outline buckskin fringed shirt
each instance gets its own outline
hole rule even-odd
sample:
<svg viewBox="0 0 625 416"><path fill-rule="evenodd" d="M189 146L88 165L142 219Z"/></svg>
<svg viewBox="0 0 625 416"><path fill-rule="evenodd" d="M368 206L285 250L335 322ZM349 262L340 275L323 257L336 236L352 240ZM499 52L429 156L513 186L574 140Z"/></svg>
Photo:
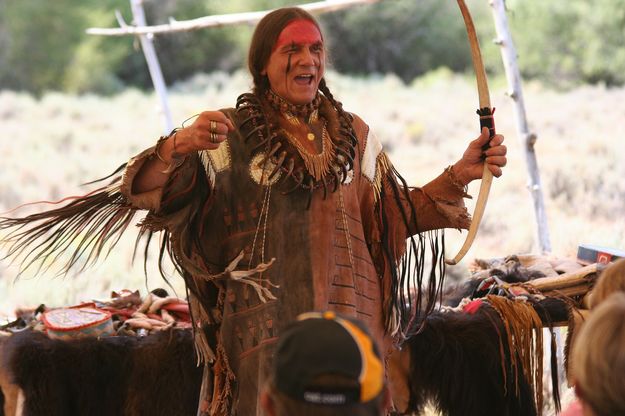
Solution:
<svg viewBox="0 0 625 416"><path fill-rule="evenodd" d="M304 188L285 194L291 186L279 184L286 170L275 171L275 162L266 163L266 147L258 147L242 125L249 113L223 110L238 128L217 149L190 155L173 171L166 186L143 194L132 194L131 187L134 177L146 159L154 156L154 148L148 149L128 162L121 187L122 193L133 207L151 211L142 226L153 231L166 230L169 236L170 252L187 282L195 327L197 349L207 365L200 408L205 415L255 415L260 413L259 395L272 355L274 342L281 328L302 312L314 310L331 310L356 317L368 324L380 345L390 345L397 318L387 319L407 281L393 282L390 259L399 259L407 253L406 239L409 235L444 228L468 228L470 221L462 200L467 196L449 170L421 188L409 189L397 181L394 171L381 145L362 120L354 115L352 124L357 142L353 165L336 191L318 188L310 192ZM425 242L421 239L416 250L426 250ZM409 207L406 198L411 199L414 212L399 206ZM410 230L408 224L416 222L418 229Z"/></svg>
<svg viewBox="0 0 625 416"><path fill-rule="evenodd" d="M149 210L139 229L140 236L162 232L160 262L167 252L186 283L191 308L198 361L205 365L199 414L248 416L260 414L259 395L279 331L300 313L313 310L331 310L360 319L367 324L387 355L410 334L406 332L419 314L431 312L441 285L444 271L442 235L437 230L445 228L467 229L471 221L462 201L467 195L450 168L421 188L409 188L389 161L380 143L359 117L337 110L337 104L320 94L317 118L308 125L288 125L288 116L252 94L245 94L238 100L237 109L223 110L237 128L217 149L190 154L176 162L164 187L140 194L132 193L132 182L146 160L156 157L155 147L145 150L116 172L109 184L80 197L72 197L65 206L19 218L5 218L0 221L0 230L8 231L3 241L9 248L6 258L24 256L22 271L33 264L51 261L63 262L62 269L88 265L109 249L133 222L136 210ZM429 275L423 270L427 252L432 265Z"/></svg>

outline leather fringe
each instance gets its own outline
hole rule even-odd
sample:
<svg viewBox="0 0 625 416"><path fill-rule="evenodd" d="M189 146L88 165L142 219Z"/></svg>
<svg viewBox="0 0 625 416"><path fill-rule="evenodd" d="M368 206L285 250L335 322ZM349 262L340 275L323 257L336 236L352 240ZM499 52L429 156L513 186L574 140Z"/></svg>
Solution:
<svg viewBox="0 0 625 416"><path fill-rule="evenodd" d="M214 381L213 396L211 401L209 415L227 415L232 405L232 396L234 388L235 377L230 367L226 352L220 343L217 348L217 359L213 368L214 376Z"/></svg>
<svg viewBox="0 0 625 416"><path fill-rule="evenodd" d="M9 232L0 242L9 249L3 258L19 262L18 278L31 267L36 267L36 272L47 271L54 265L63 264L56 275L65 275L75 268L79 272L94 264L100 256L108 254L115 246L124 232L133 222L137 209L132 208L120 191L121 176L116 176L108 186L102 187L82 196L68 198L71 202L61 207L18 218L0 217L0 230Z"/></svg>
<svg viewBox="0 0 625 416"><path fill-rule="evenodd" d="M212 363L216 360L216 356L209 343L203 328L198 327L202 323L206 323L210 321L208 315L194 294L192 292L188 293L189 303L191 310L191 315L193 318L193 323L194 341L197 357L197 365Z"/></svg>
<svg viewBox="0 0 625 416"><path fill-rule="evenodd" d="M489 295L486 298L488 304L497 312L503 324L505 331L501 339L507 341L506 347L509 353L510 364L516 381L518 376L519 366L522 370L524 378L533 389L534 400L538 411L541 411L543 404L542 376L543 372L543 338L542 331L543 323L532 305L522 301L514 301L501 296ZM519 396L519 386L515 380L515 395ZM505 362L502 362L502 370L506 368Z"/></svg>
<svg viewBox="0 0 625 416"><path fill-rule="evenodd" d="M381 235L383 253L391 275L389 292L384 294L385 329L396 337L396 341L400 344L422 329L425 319L434 309L441 296L445 273L444 252L444 231L432 231L425 233L418 233L418 221L415 207L410 196L410 189L403 178L385 158L380 158L380 166L387 169L386 174L381 177L380 198L377 209L382 226ZM425 275L426 255L429 247L429 272ZM398 237L398 233L404 233L408 242ZM418 328L413 324L420 321Z"/></svg>

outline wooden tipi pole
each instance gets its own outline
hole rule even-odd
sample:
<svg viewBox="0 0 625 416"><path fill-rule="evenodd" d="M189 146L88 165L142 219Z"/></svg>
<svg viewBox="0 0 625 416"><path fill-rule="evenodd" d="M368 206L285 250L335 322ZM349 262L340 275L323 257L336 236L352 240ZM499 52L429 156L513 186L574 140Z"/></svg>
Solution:
<svg viewBox="0 0 625 416"><path fill-rule="evenodd" d="M168 101L167 89L155 49L153 43L153 35L152 33L138 35L152 81L156 92L159 98L161 112L165 122L164 135L168 134L173 128L173 124L171 112ZM130 0L134 24L138 27L142 27L146 26L145 14L143 8L143 0Z"/></svg>
<svg viewBox="0 0 625 416"><path fill-rule="evenodd" d="M538 247L542 253L551 252L551 245L537 159L535 150L536 134L529 132L521 84L521 78L517 63L517 55L507 21L504 0L490 0L497 34L496 42L500 47L503 62L508 83L510 89L508 94L515 104L515 116L518 136L524 150L529 179L528 187L532 197L537 227L537 235Z"/></svg>

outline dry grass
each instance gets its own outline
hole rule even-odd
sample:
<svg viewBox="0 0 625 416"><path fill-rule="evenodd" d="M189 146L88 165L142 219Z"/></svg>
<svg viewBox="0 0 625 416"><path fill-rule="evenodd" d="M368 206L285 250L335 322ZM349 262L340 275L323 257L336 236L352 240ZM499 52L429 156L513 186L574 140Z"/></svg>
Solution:
<svg viewBox="0 0 625 416"><path fill-rule="evenodd" d="M153 143L163 130L155 96L128 89L125 93L110 98L49 94L40 99L8 91L0 92L0 121L3 133L0 144L3 161L0 173L0 212L24 203L39 200L56 200L62 197L87 192L77 184L106 175L130 156ZM537 151L547 209L553 253L558 256L574 256L579 242L625 248L625 166L623 159L625 152L625 89L586 87L564 93L551 92L536 85L525 85L525 100L531 128L538 136ZM474 113L477 103L474 81L440 72L407 87L391 76L357 80L330 73L328 84L347 109L362 116L385 144L393 160L410 184L424 184L461 156L467 142L477 135L477 121ZM523 152L516 134L512 103L504 94L505 85L491 86L498 131L506 135L509 149L509 164L503 177L495 181L481 231L464 264L474 257L499 257L514 253L535 251L532 201L526 188L527 176ZM148 281L144 282L141 261L131 265L133 236L128 236L105 261L83 273L63 278L53 278L51 274L25 277L15 283L16 267L0 262L0 312L10 313L15 306L45 303L52 305L68 304L106 295L111 289L156 287L164 285L151 264ZM197 77L171 91L170 100L176 123L201 110L231 106L239 93L248 89L249 82L245 75L214 74ZM451 230L448 239L448 250L455 251L464 236ZM466 265L455 266L454 275L466 275ZM182 295L180 279L174 279L174 285Z"/></svg>

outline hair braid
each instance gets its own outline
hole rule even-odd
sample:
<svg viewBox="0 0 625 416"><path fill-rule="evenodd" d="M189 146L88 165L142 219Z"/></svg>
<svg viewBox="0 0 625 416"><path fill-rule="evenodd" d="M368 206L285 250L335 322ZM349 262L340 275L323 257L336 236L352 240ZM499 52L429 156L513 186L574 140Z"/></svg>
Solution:
<svg viewBox="0 0 625 416"><path fill-rule="evenodd" d="M346 124L351 127L352 125L352 117L348 113L344 111L342 103L334 98L326 83L325 78L322 78L319 84L319 89L330 102L337 111L340 119Z"/></svg>

